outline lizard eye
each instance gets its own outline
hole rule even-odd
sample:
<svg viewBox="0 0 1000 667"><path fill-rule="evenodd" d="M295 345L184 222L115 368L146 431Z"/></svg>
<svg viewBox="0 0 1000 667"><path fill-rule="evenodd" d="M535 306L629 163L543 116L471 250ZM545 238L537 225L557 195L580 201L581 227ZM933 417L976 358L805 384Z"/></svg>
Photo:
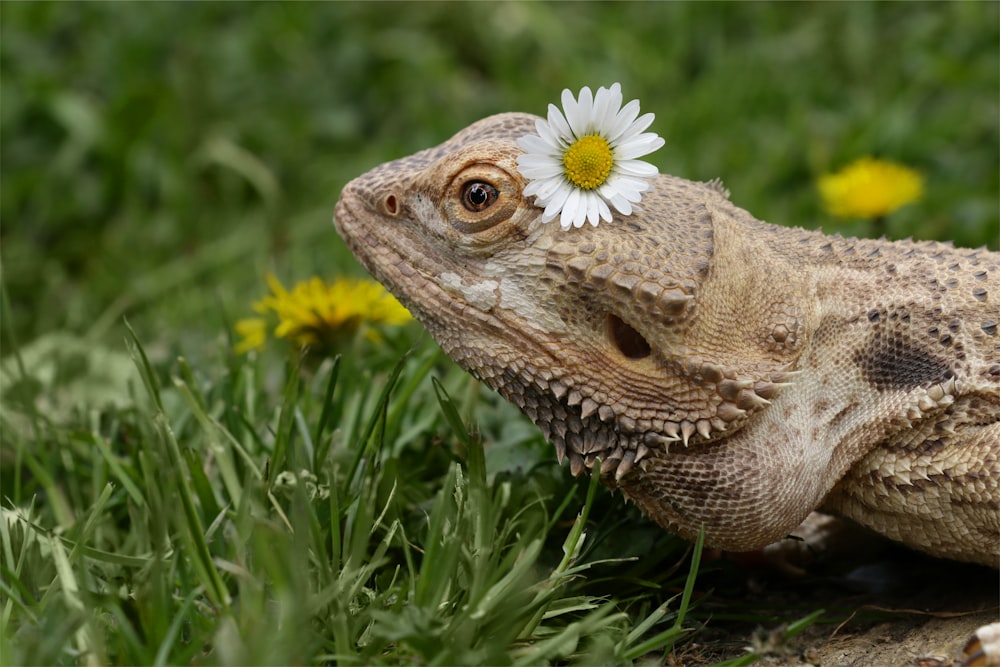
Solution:
<svg viewBox="0 0 1000 667"><path fill-rule="evenodd" d="M456 230L463 234L479 234L494 227L507 220L516 212L519 200L517 182L508 172L495 165L483 163L474 163L465 167L451 180L444 193L444 213Z"/></svg>
<svg viewBox="0 0 1000 667"><path fill-rule="evenodd" d="M462 195L462 202L466 209L471 212L479 212L488 208L494 204L499 197L499 191L491 184L480 181L473 181L465 184Z"/></svg>

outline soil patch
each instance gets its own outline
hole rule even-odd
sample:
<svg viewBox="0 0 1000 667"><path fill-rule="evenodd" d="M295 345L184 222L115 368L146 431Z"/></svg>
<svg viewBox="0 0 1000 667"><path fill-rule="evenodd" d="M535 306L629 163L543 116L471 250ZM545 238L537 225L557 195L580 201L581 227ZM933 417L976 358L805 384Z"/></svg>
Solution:
<svg viewBox="0 0 1000 667"><path fill-rule="evenodd" d="M706 622L692 642L666 659L666 665L707 665L744 655L751 646L766 657L754 664L772 666L779 665L956 667L962 664L963 647L978 627L1000 620L1000 573L995 569L929 558L903 548L881 545L876 558L867 553L865 562L847 565L842 557L813 566L796 577L724 562L698 583L716 587L697 609L695 617ZM820 609L826 610L817 622L798 635L785 640L786 625Z"/></svg>

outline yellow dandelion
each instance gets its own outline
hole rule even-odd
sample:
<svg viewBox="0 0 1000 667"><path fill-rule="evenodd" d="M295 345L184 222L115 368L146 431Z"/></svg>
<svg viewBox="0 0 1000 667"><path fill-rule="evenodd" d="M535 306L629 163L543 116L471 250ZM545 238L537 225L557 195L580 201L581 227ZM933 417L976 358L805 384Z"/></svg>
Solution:
<svg viewBox="0 0 1000 667"><path fill-rule="evenodd" d="M236 322L234 326L236 332L241 338L233 350L238 354L243 354L252 350L260 349L264 346L267 336L267 320L261 317L254 317L252 318L245 318Z"/></svg>
<svg viewBox="0 0 1000 667"><path fill-rule="evenodd" d="M923 195L924 181L920 173L900 164L864 156L838 172L820 177L818 186L827 210L834 215L842 217L873 219L888 215L905 205L917 200Z"/></svg>
<svg viewBox="0 0 1000 667"><path fill-rule="evenodd" d="M237 331L243 338L234 350L244 352L262 346L268 325L267 316L274 316L278 320L272 332L275 337L289 340L299 346L332 346L358 331L365 324L401 325L413 319L409 312L379 284L371 280L341 279L328 283L317 277L297 283L290 291L271 273L266 278L271 293L253 304L253 310L263 317L241 319L236 325ZM366 333L369 338L376 339L378 334L369 329Z"/></svg>

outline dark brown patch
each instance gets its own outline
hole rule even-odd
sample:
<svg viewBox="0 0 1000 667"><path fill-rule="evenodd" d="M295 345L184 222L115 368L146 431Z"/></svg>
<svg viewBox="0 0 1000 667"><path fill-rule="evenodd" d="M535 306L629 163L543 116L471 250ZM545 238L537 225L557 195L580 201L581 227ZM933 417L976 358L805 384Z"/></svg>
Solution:
<svg viewBox="0 0 1000 667"><path fill-rule="evenodd" d="M831 407L832 403L831 401L825 398L821 398L816 400L814 404L812 413L814 417L819 418Z"/></svg>
<svg viewBox="0 0 1000 667"><path fill-rule="evenodd" d="M912 451L914 456L929 456L940 451L951 444L955 444L941 438L929 438L907 448Z"/></svg>
<svg viewBox="0 0 1000 667"><path fill-rule="evenodd" d="M860 367L867 381L878 390L907 389L941 383L954 375L947 363L900 336L876 331L869 339L867 346L856 353L854 360Z"/></svg>

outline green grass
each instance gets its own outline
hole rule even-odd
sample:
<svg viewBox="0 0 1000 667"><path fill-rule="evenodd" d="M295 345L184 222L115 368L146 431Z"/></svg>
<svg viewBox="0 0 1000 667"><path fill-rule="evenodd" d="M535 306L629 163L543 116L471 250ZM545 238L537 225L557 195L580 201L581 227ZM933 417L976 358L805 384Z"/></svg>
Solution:
<svg viewBox="0 0 1000 667"><path fill-rule="evenodd" d="M670 647L694 626L684 623L694 580L675 568L684 546L660 535L662 561L646 563L597 556L601 541L615 541L616 526L587 520L600 486L595 478L579 485L552 478L560 472L539 456L532 468L496 466L488 472L482 435L469 431L451 394L468 394L469 381L458 372L439 382L432 375L439 353L430 345L378 370L336 358L310 370L289 362L281 391L272 397L259 392L259 365L235 359L218 377L198 379L182 359L158 372L130 332L127 347L137 370L130 407L92 414L70 431L28 407L22 429L8 412L4 424L14 456L14 489L36 488L32 502L5 508L1 530L6 664L157 664L161 663L296 664L333 661L339 664L540 664L576 658L621 663ZM591 590L590 578L614 572L624 580L615 599ZM490 450L517 447L524 431L495 439ZM439 445L426 446L427 434L437 434ZM421 440L406 437L418 428Z"/></svg>
<svg viewBox="0 0 1000 667"><path fill-rule="evenodd" d="M0 316L0 664L631 663L657 659L697 637L706 584L692 579L688 545L658 530L589 479L572 480L530 423L450 363L416 324L390 333L380 345L358 340L337 359L300 359L277 344L251 358L232 354L232 325L264 291L263 273L274 270L284 281L362 273L329 223L342 184L375 164L435 144L481 116L508 110L543 111L562 89L622 82L625 96L639 98L668 144L652 158L663 171L695 179L723 178L737 203L767 221L867 234L865 222L831 220L819 207L814 178L866 153L899 160L927 175L927 195L889 220L888 234L998 247L1000 16L997 4L394 4L80 4L0 2L0 223L3 301Z"/></svg>

